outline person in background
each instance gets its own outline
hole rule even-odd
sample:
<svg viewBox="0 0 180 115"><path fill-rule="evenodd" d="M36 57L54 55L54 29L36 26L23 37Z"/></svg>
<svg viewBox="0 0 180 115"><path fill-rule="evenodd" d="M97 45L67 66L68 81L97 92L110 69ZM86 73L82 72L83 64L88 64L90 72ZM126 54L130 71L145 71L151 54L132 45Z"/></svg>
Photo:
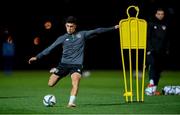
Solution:
<svg viewBox="0 0 180 115"><path fill-rule="evenodd" d="M8 75L12 74L13 64L14 66L15 51L15 45L13 40L12 35L8 35L6 39L5 40L2 45L2 49L3 63L4 71L6 75Z"/></svg>
<svg viewBox="0 0 180 115"><path fill-rule="evenodd" d="M153 19L148 22L147 47L147 59L148 65L149 83L146 89L147 90L149 89L147 88L152 88L152 95L160 95L160 92L157 91L157 89L161 74L164 68L166 63L165 60L168 53L169 55L169 46L170 42L168 38L168 24L165 17L166 16L165 11L163 8L157 8L154 15L154 19Z"/></svg>
<svg viewBox="0 0 180 115"><path fill-rule="evenodd" d="M33 36L32 46L31 55L35 56L38 52L40 52L48 46L53 43L58 36L57 31L56 33L57 23L55 23L55 18L54 20L52 19L44 19L44 21L42 21L35 26L39 25L38 24L40 25L40 29L38 30L34 29L33 32L34 35ZM50 59L44 58L39 62L40 64L36 64L36 69L38 69L42 68L43 65L44 70L46 68L53 68L51 67L55 66L55 62L50 63L49 64L47 60L48 60ZM55 59L55 60L59 58L55 53L53 53L47 58L51 58L50 60ZM56 51L55 49L54 51ZM42 65L40 66L38 65Z"/></svg>

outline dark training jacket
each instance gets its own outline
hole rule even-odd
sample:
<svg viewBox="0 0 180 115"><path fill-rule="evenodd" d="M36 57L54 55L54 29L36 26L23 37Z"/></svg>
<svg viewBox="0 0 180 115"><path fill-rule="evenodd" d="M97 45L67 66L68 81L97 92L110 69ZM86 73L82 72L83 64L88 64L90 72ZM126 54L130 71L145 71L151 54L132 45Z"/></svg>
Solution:
<svg viewBox="0 0 180 115"><path fill-rule="evenodd" d="M161 20L154 19L154 20L149 21L148 25L147 38L147 51L153 51L157 53L163 53L169 50L169 41L167 36L168 30L168 26L167 22L166 22L163 20L159 21Z"/></svg>

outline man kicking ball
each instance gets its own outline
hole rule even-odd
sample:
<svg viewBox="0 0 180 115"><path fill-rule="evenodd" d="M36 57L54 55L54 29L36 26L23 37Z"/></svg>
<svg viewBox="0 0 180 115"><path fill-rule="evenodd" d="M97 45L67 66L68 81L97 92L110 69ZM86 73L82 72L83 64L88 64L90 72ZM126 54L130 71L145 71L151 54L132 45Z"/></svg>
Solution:
<svg viewBox="0 0 180 115"><path fill-rule="evenodd" d="M42 58L42 57L47 55L57 46L61 44L62 44L63 48L63 52L61 60L58 66L52 70L51 71L52 74L49 79L48 84L51 88L52 87L61 79L69 74L70 74L72 82L72 87L69 100L67 107L76 107L75 103L76 97L78 93L79 85L82 73L83 65L84 52L85 42L88 38L91 38L99 34L113 30L118 29L120 25L116 25L112 27L106 28L98 28L93 30L83 31L76 31L77 23L76 17L70 16L66 19L65 25L67 33L66 33L63 35L58 37L57 40L44 50L38 54L34 57L31 57L29 60L29 65L32 62Z"/></svg>

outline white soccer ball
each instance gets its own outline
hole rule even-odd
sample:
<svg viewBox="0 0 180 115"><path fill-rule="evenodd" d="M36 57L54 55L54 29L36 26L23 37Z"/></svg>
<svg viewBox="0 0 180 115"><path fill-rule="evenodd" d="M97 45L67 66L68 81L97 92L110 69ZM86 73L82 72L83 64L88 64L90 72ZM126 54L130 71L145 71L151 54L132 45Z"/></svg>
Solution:
<svg viewBox="0 0 180 115"><path fill-rule="evenodd" d="M152 96L153 94L153 88L151 87L147 87L145 90L145 94L148 96Z"/></svg>
<svg viewBox="0 0 180 115"><path fill-rule="evenodd" d="M180 86L177 86L175 91L175 95L180 95Z"/></svg>
<svg viewBox="0 0 180 115"><path fill-rule="evenodd" d="M45 95L43 99L43 104L47 107L51 107L55 105L56 103L56 97L52 94L47 94L49 95Z"/></svg>
<svg viewBox="0 0 180 115"><path fill-rule="evenodd" d="M90 71L84 71L82 74L83 77L89 77L91 75Z"/></svg>
<svg viewBox="0 0 180 115"><path fill-rule="evenodd" d="M180 86L164 86L162 89L163 94L166 95L180 95Z"/></svg>
<svg viewBox="0 0 180 115"><path fill-rule="evenodd" d="M165 95L169 95L172 89L172 87L170 86L165 86L162 90L163 94Z"/></svg>

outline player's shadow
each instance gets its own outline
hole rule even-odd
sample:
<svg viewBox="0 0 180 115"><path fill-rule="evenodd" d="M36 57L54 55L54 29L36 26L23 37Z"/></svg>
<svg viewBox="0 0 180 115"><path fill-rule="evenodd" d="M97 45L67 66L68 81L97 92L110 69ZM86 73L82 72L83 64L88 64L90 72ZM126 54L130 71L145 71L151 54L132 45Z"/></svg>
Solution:
<svg viewBox="0 0 180 115"><path fill-rule="evenodd" d="M125 105L127 103L103 103L99 104L101 103L97 104L91 104L93 103L89 104L81 104L84 106L116 106L117 104L117 106L121 105Z"/></svg>
<svg viewBox="0 0 180 115"><path fill-rule="evenodd" d="M117 103L105 103L93 104L95 103L87 104L81 104L84 106L114 106L125 105L132 104L130 105L134 104L141 103L143 102L139 102L133 101L135 102L126 102L128 103L124 102L120 103L121 102Z"/></svg>
<svg viewBox="0 0 180 115"><path fill-rule="evenodd" d="M0 96L0 99L11 99L16 98L14 99L19 98L27 98L31 96Z"/></svg>

